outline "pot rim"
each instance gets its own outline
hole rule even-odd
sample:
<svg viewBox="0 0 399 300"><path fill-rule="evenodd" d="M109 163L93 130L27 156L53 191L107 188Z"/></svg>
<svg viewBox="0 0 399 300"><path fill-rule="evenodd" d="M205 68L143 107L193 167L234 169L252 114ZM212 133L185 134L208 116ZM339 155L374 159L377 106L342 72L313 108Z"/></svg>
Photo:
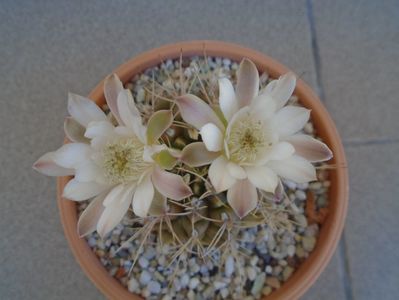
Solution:
<svg viewBox="0 0 399 300"><path fill-rule="evenodd" d="M331 183L329 194L329 213L326 220L322 225L316 246L309 256L295 271L293 275L278 289L265 298L269 300L282 299L297 299L305 293L316 280L327 265L335 251L342 232L346 216L348 203L349 185L346 159L341 140L334 123L324 106L309 86L298 77L295 93L304 106L312 109L311 114L316 130L333 152L334 158L330 162L338 167L329 172ZM116 73L124 83L129 80L132 76L158 64L164 60L180 58L181 53L184 58L196 55L218 56L238 61L245 57L251 59L260 71L267 71L271 77L276 78L290 70L266 55L254 50L235 44L210 40L197 40L174 43L150 50L134 57L118 67L111 73ZM66 176L57 178L57 200L64 232L75 258L86 274L103 294L110 299L141 299L140 297L131 293L113 277L109 275L84 238L80 238L77 232L77 217L76 203L72 201L67 201L61 196L64 187L71 177ZM103 85L104 79L91 92L88 97L98 104L104 102Z"/></svg>

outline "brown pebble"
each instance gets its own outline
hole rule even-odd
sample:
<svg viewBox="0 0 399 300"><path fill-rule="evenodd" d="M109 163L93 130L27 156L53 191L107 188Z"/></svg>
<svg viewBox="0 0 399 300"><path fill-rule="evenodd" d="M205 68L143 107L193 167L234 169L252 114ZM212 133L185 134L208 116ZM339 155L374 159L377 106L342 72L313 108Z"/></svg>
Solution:
<svg viewBox="0 0 399 300"><path fill-rule="evenodd" d="M273 277L268 277L266 280L266 284L272 287L273 288L277 289L280 288L280 282L277 278Z"/></svg>
<svg viewBox="0 0 399 300"><path fill-rule="evenodd" d="M122 278L125 274L125 269L122 267L120 267L117 271L115 275L115 277L119 279L120 278Z"/></svg>

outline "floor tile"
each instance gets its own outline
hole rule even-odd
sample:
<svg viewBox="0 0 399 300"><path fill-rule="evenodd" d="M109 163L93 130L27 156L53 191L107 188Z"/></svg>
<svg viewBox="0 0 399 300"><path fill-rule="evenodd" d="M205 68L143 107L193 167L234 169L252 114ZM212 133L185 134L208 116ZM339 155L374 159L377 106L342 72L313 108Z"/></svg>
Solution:
<svg viewBox="0 0 399 300"><path fill-rule="evenodd" d="M347 148L351 184L349 212L345 229L346 243L350 273L352 283L354 299L371 300L378 299L391 300L398 299L399 291L398 279L399 275L399 237L398 233L399 223L399 175L398 171L399 161L397 154L399 150L399 143L394 144L374 145Z"/></svg>
<svg viewBox="0 0 399 300"><path fill-rule="evenodd" d="M326 105L333 116L344 139L357 141L362 139L383 140L398 139L399 119L397 115L399 108L398 94L399 90L396 78L399 78L399 69L397 65L399 58L399 6L397 1L355 1L312 1L317 43L320 57L321 79L325 94Z"/></svg>

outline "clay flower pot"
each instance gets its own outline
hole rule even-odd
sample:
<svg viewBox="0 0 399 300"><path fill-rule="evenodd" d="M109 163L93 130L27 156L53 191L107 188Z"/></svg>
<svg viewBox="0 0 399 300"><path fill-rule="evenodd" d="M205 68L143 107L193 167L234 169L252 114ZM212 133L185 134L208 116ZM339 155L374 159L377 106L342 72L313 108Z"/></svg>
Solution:
<svg viewBox="0 0 399 300"><path fill-rule="evenodd" d="M318 134L334 153L333 161L328 162L338 167L330 172L331 185L329 192L329 200L328 215L321 228L316 247L307 259L301 264L292 277L277 290L267 297L268 300L279 299L296 299L303 295L309 287L313 284L329 262L337 246L344 224L348 201L348 177L346 167L346 160L341 141L333 121L319 99L306 83L298 79L294 94L298 95L299 100L303 105L311 110L311 116ZM144 53L130 60L114 70L123 82L126 82L136 74L156 65L162 60L179 58L181 53L185 56L203 55L205 49L206 55L223 57L238 61L245 57L253 61L261 72L266 71L275 79L289 70L269 57L256 51L233 44L215 41L192 41L167 45ZM62 192L70 177L58 177L58 203L60 211L61 219L68 242L76 259L87 275L107 298L120 300L127 299L140 299L140 297L133 295L114 278L109 275L84 238L79 238L77 231L77 222L78 218L76 206L76 202L66 200L62 198ZM103 91L103 82L100 82L88 96L98 104L102 104L105 102Z"/></svg>

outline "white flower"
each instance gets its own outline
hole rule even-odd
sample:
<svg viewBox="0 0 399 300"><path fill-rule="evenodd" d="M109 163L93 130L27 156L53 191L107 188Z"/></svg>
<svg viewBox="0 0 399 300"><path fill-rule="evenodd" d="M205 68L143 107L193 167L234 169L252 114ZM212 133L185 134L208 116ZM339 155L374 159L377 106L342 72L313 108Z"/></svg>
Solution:
<svg viewBox="0 0 399 300"><path fill-rule="evenodd" d="M296 78L292 73L288 73L278 79L271 82L259 94L259 75L255 65L249 59L243 59L237 72L237 85L235 91L232 84L226 77L219 80L219 104L223 117L219 117L211 107L194 95L187 95L179 97L176 101L184 120L199 130L204 144L189 145L182 152L182 160L190 165L197 166L211 164L208 175L217 193L227 191L227 200L236 213L241 218L245 216L257 206L258 199L257 188L269 192L274 193L279 181L279 176L298 182L308 182L316 179L315 169L311 163L330 159L333 155L326 145L307 135L298 134L310 117L310 111L304 108L295 106L285 106L295 88Z"/></svg>
<svg viewBox="0 0 399 300"><path fill-rule="evenodd" d="M116 75L111 75L104 82L104 93L109 107L119 125L115 127L100 108L95 103L88 99L74 94L69 94L68 109L71 117L67 118L64 124L64 128L67 136L72 142L64 145L56 151L45 154L34 164L34 168L40 172L50 176L76 175L64 188L63 196L71 200L80 201L95 197L83 213L78 224L78 230L81 236L87 234L96 229L102 238L119 223L131 204L134 213L141 217L146 217L155 194L154 188L165 197L177 200L181 200L191 195L191 190L180 176L164 171L156 159L157 155L168 148L164 145L159 145L158 140L167 128L172 124L173 118L172 112L168 110L156 111L149 120L147 126L143 125L140 113L137 109L130 91L125 89Z"/></svg>

